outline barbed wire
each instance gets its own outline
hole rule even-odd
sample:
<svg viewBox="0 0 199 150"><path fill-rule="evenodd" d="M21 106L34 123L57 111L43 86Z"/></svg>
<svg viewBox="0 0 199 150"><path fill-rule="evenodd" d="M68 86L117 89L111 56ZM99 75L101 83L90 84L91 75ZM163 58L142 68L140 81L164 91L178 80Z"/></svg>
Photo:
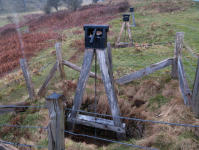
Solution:
<svg viewBox="0 0 199 150"><path fill-rule="evenodd" d="M27 108L32 107L37 108L38 107L42 107L46 108L46 106L21 106L7 105L0 105L0 109L1 108L9 107L7 108L11 107L16 108L29 107Z"/></svg>
<svg viewBox="0 0 199 150"><path fill-rule="evenodd" d="M185 59L189 64L196 73L196 69L194 69L194 68L185 56L182 54Z"/></svg>
<svg viewBox="0 0 199 150"><path fill-rule="evenodd" d="M12 125L4 124L0 124L0 126L8 126L13 127L26 128L32 128L45 129L49 129L46 127L38 127L30 126L26 126Z"/></svg>
<svg viewBox="0 0 199 150"><path fill-rule="evenodd" d="M8 144L12 145L21 146L31 147L29 148L33 147L44 148L49 148L45 146L32 145L22 144L18 143L14 143L8 142L0 141L0 143Z"/></svg>
<svg viewBox="0 0 199 150"><path fill-rule="evenodd" d="M9 86L20 81L21 80L26 78L23 77L10 83L0 88L0 90Z"/></svg>
<svg viewBox="0 0 199 150"><path fill-rule="evenodd" d="M185 73L189 79L192 83L193 85L194 83L191 79L189 75L185 72Z"/></svg>
<svg viewBox="0 0 199 150"><path fill-rule="evenodd" d="M15 69L4 73L0 74L0 76L2 76L9 73L13 72L21 68L19 67Z"/></svg>
<svg viewBox="0 0 199 150"><path fill-rule="evenodd" d="M198 58L199 57L195 55L188 47L188 45L187 47L185 43L183 43L183 44L194 57Z"/></svg>
<svg viewBox="0 0 199 150"><path fill-rule="evenodd" d="M55 51L53 51L49 53L33 61L28 63L29 64L31 64L39 60L40 60L45 57L53 53L53 52L57 52Z"/></svg>
<svg viewBox="0 0 199 150"><path fill-rule="evenodd" d="M152 150L158 150L156 149L151 148L147 147L144 147L135 145L124 143L115 141L102 138L91 136L83 134L78 134L64 130L60 130L70 134L77 136L82 136L96 139L110 142L115 143L116 143L129 146L141 148Z"/></svg>
<svg viewBox="0 0 199 150"><path fill-rule="evenodd" d="M42 68L37 71L33 72L32 75L37 73L38 72L42 71L43 70L55 61L54 59L53 61L52 61Z"/></svg>
<svg viewBox="0 0 199 150"><path fill-rule="evenodd" d="M78 110L77 110L66 108L63 109L73 111L79 112L95 115L99 115L109 117L115 118L126 119L136 121L148 122L153 123L164 124L171 125L182 126L191 127L195 127L199 128L199 126L193 125L182 124L174 123L163 122L157 121L146 120L133 118L123 117L119 116L115 116L102 114L89 112Z"/></svg>

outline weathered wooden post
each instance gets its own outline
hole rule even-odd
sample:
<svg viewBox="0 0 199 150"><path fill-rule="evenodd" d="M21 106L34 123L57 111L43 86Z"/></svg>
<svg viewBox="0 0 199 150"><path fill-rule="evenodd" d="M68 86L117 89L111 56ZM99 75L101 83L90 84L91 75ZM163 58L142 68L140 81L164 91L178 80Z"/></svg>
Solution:
<svg viewBox="0 0 199 150"><path fill-rule="evenodd" d="M175 79L178 78L178 59L181 58L182 49L183 45L184 36L184 32L177 32L176 35L175 40L174 55L172 64L171 77Z"/></svg>
<svg viewBox="0 0 199 150"><path fill-rule="evenodd" d="M65 125L65 117L64 104L65 100L66 100L64 96L56 93L53 93L53 94L46 98L46 105L49 111L49 117L48 134L49 145L48 146L48 150L63 150L65 149L65 145L64 141L65 141L64 135Z"/></svg>
<svg viewBox="0 0 199 150"><path fill-rule="evenodd" d="M56 52L57 59L59 62L59 69L61 77L61 79L66 78L66 77L63 64L62 61L63 61L62 54L62 50L61 43L57 43L55 44Z"/></svg>
<svg viewBox="0 0 199 150"><path fill-rule="evenodd" d="M192 99L191 106L196 118L199 118L199 58L198 60L197 67L196 71L194 84L193 91Z"/></svg>
<svg viewBox="0 0 199 150"><path fill-rule="evenodd" d="M135 25L131 25L129 26L136 27L134 15L134 7L131 7L130 10L131 14L132 12L132 17L134 24Z"/></svg>
<svg viewBox="0 0 199 150"><path fill-rule="evenodd" d="M31 100L35 100L36 99L34 87L31 76L30 71L28 65L27 59L21 59L19 60L20 64L20 65L22 69L24 77L26 81L26 83L28 90L29 94L29 97Z"/></svg>

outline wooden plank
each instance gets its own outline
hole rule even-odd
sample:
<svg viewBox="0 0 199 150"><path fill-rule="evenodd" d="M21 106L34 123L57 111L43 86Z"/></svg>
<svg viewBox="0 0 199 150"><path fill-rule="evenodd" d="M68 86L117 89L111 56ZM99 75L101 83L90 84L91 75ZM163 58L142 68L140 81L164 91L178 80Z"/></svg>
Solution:
<svg viewBox="0 0 199 150"><path fill-rule="evenodd" d="M48 134L48 142L49 140L48 150L60 150L65 149L65 145L64 141L65 137L64 136L65 124L65 112L63 108L64 104L63 103L65 99L66 98L62 95L55 93L53 93L53 94L46 98L46 105L49 111L49 117Z"/></svg>
<svg viewBox="0 0 199 150"><path fill-rule="evenodd" d="M99 64L102 75L103 81L105 88L107 96L109 103L109 107L110 105L111 112L113 116L120 116L120 113L118 105L116 96L114 92L114 88L113 88L114 86L112 85L111 78L109 74L108 65L107 67L105 52L104 50L96 50ZM116 117L113 118L114 124L116 127L120 127L122 126L121 119ZM124 135L125 134L119 134L118 132L118 140L123 140L125 138Z"/></svg>
<svg viewBox="0 0 199 150"><path fill-rule="evenodd" d="M59 65L59 61L57 60L55 64L49 74L44 83L40 89L38 93L39 98L40 97L44 96L45 93L47 89L47 87L49 84L51 80L57 71Z"/></svg>
<svg viewBox="0 0 199 150"><path fill-rule="evenodd" d="M193 111L196 118L199 118L199 59L198 59L196 72L195 77L193 91L193 93L191 105Z"/></svg>
<svg viewBox="0 0 199 150"><path fill-rule="evenodd" d="M77 86L72 109L77 110L79 110L82 103L83 98L86 87L88 81L89 75L91 69L94 56L94 50L92 49L86 49L83 62L82 66L82 70L81 70ZM71 118L76 118L79 113L80 112L74 111L72 111L71 114ZM74 123L71 123L71 121L68 125L68 130L72 132L74 127Z"/></svg>
<svg viewBox="0 0 199 150"><path fill-rule="evenodd" d="M0 105L0 115L7 113L14 112L23 112L27 110L29 108L27 107L13 107L16 106L29 106L30 104L30 102L22 102L13 104L5 105Z"/></svg>
<svg viewBox="0 0 199 150"><path fill-rule="evenodd" d="M129 39L131 43L133 43L131 33L130 26L129 22L126 22L127 26L127 30L129 35Z"/></svg>
<svg viewBox="0 0 199 150"><path fill-rule="evenodd" d="M77 71L81 72L82 68L77 66L77 65L74 64L68 61L64 60L63 61L63 65L65 65ZM95 73L94 73L90 71L89 76L93 78L95 78ZM98 75L97 74L97 79L102 80L102 77Z"/></svg>
<svg viewBox="0 0 199 150"><path fill-rule="evenodd" d="M122 124L122 127L116 127L114 124L113 120L104 119L100 118L93 117L91 116L81 115L79 114L77 118L71 118L69 113L69 117L67 119L68 122L75 122L75 123L84 125L98 128L102 129L109 130L120 133L125 133L125 123Z"/></svg>
<svg viewBox="0 0 199 150"><path fill-rule="evenodd" d="M130 74L119 78L114 81L118 84L121 85L123 85L124 84L140 78L147 75L159 70L160 70L172 64L172 60L174 59L170 58L168 59L166 59L160 62L154 64L143 69Z"/></svg>
<svg viewBox="0 0 199 150"><path fill-rule="evenodd" d="M61 43L56 43L55 46L57 59L59 62L59 68L61 79L66 78L66 73L65 75L64 67L62 61L63 61L62 56L62 50Z"/></svg>
<svg viewBox="0 0 199 150"><path fill-rule="evenodd" d="M20 65L22 69L24 77L26 81L26 83L28 90L29 94L29 98L32 100L35 100L36 99L34 87L31 76L28 64L27 59L21 59L19 60L20 64Z"/></svg>
<svg viewBox="0 0 199 150"><path fill-rule="evenodd" d="M122 34L125 24L125 22L123 22L119 35L118 40L117 38L117 43L119 43L121 38Z"/></svg>
<svg viewBox="0 0 199 150"><path fill-rule="evenodd" d="M184 36L184 32L177 32L176 35L175 40L174 55L172 64L171 77L175 79L179 78L178 77L178 67L177 69L178 65L178 59L181 58L182 49Z"/></svg>
<svg viewBox="0 0 199 150"><path fill-rule="evenodd" d="M0 150L19 150L19 149L9 144L1 143L0 144ZM1 138L0 141L3 141L4 142Z"/></svg>
<svg viewBox="0 0 199 150"><path fill-rule="evenodd" d="M181 91L184 101L184 102L186 106L190 106L191 104L191 98L192 94L190 88L189 90L188 84L185 73L183 65L181 59L178 59L178 70L179 82Z"/></svg>

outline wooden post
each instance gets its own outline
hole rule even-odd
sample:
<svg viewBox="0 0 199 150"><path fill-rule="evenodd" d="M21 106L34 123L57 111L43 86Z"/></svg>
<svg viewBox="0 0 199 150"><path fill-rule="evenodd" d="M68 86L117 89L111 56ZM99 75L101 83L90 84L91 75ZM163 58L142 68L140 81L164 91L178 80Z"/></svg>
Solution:
<svg viewBox="0 0 199 150"><path fill-rule="evenodd" d="M121 38L122 34L125 24L125 22L123 22L119 35L118 40L117 38L117 43L119 43Z"/></svg>
<svg viewBox="0 0 199 150"><path fill-rule="evenodd" d="M53 94L46 98L46 105L49 111L49 119L50 117L48 128L48 139L49 141L48 150L63 150L65 149L65 145L64 141L65 141L64 135L65 125L65 116L64 105L64 101L66 100L64 96L56 93L53 93Z"/></svg>
<svg viewBox="0 0 199 150"><path fill-rule="evenodd" d="M56 52L57 59L59 62L59 69L61 77L61 79L66 78L66 77L63 64L62 61L63 61L62 56L62 50L61 43L57 43L55 44Z"/></svg>
<svg viewBox="0 0 199 150"><path fill-rule="evenodd" d="M196 118L199 118L199 58L198 60L197 67L195 77L194 85L193 89L193 93L192 97L191 106Z"/></svg>
<svg viewBox="0 0 199 150"><path fill-rule="evenodd" d="M32 100L35 100L36 99L34 87L31 76L28 65L27 59L21 59L19 60L20 64L20 65L22 69L24 77L26 81L27 86L29 94L29 98Z"/></svg>
<svg viewBox="0 0 199 150"><path fill-rule="evenodd" d="M129 39L131 43L133 43L131 35L130 25L129 22L126 22L127 26L127 30L129 35Z"/></svg>
<svg viewBox="0 0 199 150"><path fill-rule="evenodd" d="M183 46L184 32L177 32L176 35L175 40L174 55L173 61L172 64L171 77L175 79L179 78L178 77L178 59L181 58L182 48Z"/></svg>

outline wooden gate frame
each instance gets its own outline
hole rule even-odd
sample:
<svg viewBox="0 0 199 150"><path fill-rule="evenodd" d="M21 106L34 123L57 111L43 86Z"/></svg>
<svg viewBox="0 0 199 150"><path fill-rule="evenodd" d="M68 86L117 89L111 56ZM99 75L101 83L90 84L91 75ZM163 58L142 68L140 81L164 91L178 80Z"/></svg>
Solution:
<svg viewBox="0 0 199 150"><path fill-rule="evenodd" d="M125 123L122 123L120 118L118 117L113 117L113 120L111 120L99 118L83 115L79 115L80 106L81 106L88 79L92 64L95 53L97 54L97 57L102 75L102 77L104 84L112 115L113 116L120 116L120 112L117 97L114 86L114 82L112 66L112 60L111 47L110 43L108 43L107 50L106 49L100 50L102 49L86 49L83 61L82 68L79 78L73 103L73 105L72 109L73 109L69 115L67 121L69 122L68 127L68 131L74 132L73 131L75 123L84 125L113 131L117 132L118 140L123 140L125 137L126 132L125 129Z"/></svg>

